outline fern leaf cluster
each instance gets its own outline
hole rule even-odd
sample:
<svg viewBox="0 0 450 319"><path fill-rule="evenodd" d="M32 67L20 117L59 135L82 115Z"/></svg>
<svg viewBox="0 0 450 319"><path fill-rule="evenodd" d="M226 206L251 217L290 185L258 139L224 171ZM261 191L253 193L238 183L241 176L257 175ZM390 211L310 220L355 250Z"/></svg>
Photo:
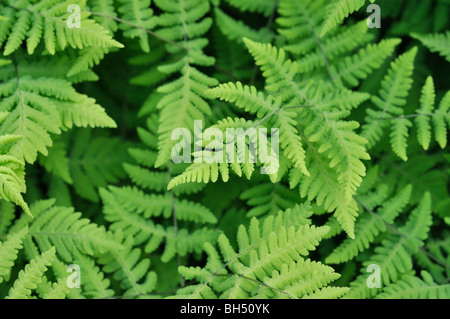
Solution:
<svg viewBox="0 0 450 319"><path fill-rule="evenodd" d="M448 131L450 124L450 94L447 75L450 71L450 5L448 0L329 0L1 0L0 5L0 299L314 299L448 299L450 295L450 215Z"/></svg>

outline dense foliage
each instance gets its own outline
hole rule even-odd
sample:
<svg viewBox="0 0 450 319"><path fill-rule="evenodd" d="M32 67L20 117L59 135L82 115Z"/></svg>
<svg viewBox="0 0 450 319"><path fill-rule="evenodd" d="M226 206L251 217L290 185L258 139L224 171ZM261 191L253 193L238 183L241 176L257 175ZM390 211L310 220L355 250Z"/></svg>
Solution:
<svg viewBox="0 0 450 319"><path fill-rule="evenodd" d="M0 0L0 268L0 298L450 298L450 221L448 128L450 124L450 0ZM173 138L174 129L193 134L198 132L199 119L203 126L225 134L231 128L258 134L276 129L280 147L277 154L273 135L266 156L251 158L252 139L228 149L211 137L196 142L193 163L175 163L173 155L181 152L179 140ZM368 22L370 4L379 5L382 28L372 28ZM70 270L79 265L81 287ZM218 155L224 162L209 161Z"/></svg>

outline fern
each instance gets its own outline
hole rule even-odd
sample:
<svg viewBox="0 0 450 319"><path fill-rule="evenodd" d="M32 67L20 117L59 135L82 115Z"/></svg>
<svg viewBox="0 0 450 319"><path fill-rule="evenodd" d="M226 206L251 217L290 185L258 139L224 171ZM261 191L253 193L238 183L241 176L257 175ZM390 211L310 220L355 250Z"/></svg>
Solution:
<svg viewBox="0 0 450 319"><path fill-rule="evenodd" d="M412 81L413 64L417 49L415 48L400 56L397 60L392 63L388 73L382 83L382 88L378 96L372 97L372 102L377 106L378 110L368 109L367 125L363 128L363 136L368 139L369 145L373 145L380 137L384 124L374 123L374 121L388 117L401 117L404 113L402 108L406 103L406 98L411 87ZM406 118L399 118L393 125L390 136L393 150L399 157L406 161L407 160L406 151L407 141L406 143L407 128L413 124Z"/></svg>
<svg viewBox="0 0 450 319"><path fill-rule="evenodd" d="M8 239L4 242L0 244L0 254L1 258L0 271L0 283L4 281L4 279L8 277L11 269L17 257L18 250L22 248L22 242L28 231L27 227L15 234L10 235Z"/></svg>
<svg viewBox="0 0 450 319"><path fill-rule="evenodd" d="M390 139L393 151L403 160L407 161L407 149L409 133L409 129L413 124L409 118L415 117L414 121L417 127L417 137L420 144L426 151L428 149L431 141L431 122L433 123L436 139L441 148L445 148L447 141L447 126L449 115L449 94L447 93L443 98L439 106L438 110L434 111L435 101L435 89L432 77L428 77L422 89L419 107L416 114L406 115L401 107L406 104L406 98L411 87L411 80L413 63L413 59L416 53L416 48L398 58L392 65L382 84L382 89L380 92L380 97L376 96L372 98L372 102L378 107L378 110L370 109L367 110L367 123L363 128L363 136L369 140L369 144L372 146L380 139L384 128L391 122L391 128Z"/></svg>
<svg viewBox="0 0 450 319"><path fill-rule="evenodd" d="M100 189L100 195L104 203L105 219L111 223L111 229L115 231L122 230L125 238L132 235L135 244L145 243L145 252L150 253L158 249L163 242L165 246L161 260L166 263L176 255L184 256L188 253L200 252L204 242L214 241L218 235L217 231L204 227L192 232L187 228L178 227L178 221L202 225L213 224L217 223L217 218L206 207L182 198L178 198L180 195L196 191L196 189L182 189L164 194L147 194L135 187L127 187L119 188L111 186L107 189ZM156 130L157 123L149 121L149 129L154 131L147 131L141 129L141 138L150 148L145 150L130 149L131 154L142 167L132 164L127 164L125 168L131 177L137 184L158 192L164 191L167 187L173 167L169 166L168 171L152 172L147 168L153 166L157 157L157 144L154 134ZM164 220L177 221L175 225L166 226ZM150 219L160 217L164 218L160 223ZM148 181L153 181L151 185L147 185Z"/></svg>
<svg viewBox="0 0 450 319"><path fill-rule="evenodd" d="M366 266L370 264L378 264L380 268L383 285L387 285L398 280L401 274L407 274L412 268L412 262L410 254L416 252L423 245L423 241L427 236L431 222L431 201L430 194L426 193L423 197L418 207L412 211L408 221L399 230L400 235L393 235L388 237L381 242L381 245L375 248L375 252L371 258L363 264ZM350 292L345 296L351 298L357 298L374 297L377 293L377 289L371 289L366 286L366 275L361 275L350 285Z"/></svg>
<svg viewBox="0 0 450 319"><path fill-rule="evenodd" d="M448 32L444 34L433 34L423 35L415 33L410 34L412 37L417 39L421 42L428 48L429 48L431 52L438 52L442 56L448 61L450 62L450 33Z"/></svg>
<svg viewBox="0 0 450 319"><path fill-rule="evenodd" d="M144 52L149 52L150 48L148 36L146 29L153 29L158 22L154 16L153 18L153 10L149 8L150 0L143 1L135 0L130 1L122 0L118 2L120 3L119 12L124 20L128 21L133 24L120 24L124 31L124 36L131 38L139 37L140 46Z"/></svg>
<svg viewBox="0 0 450 319"><path fill-rule="evenodd" d="M40 217L33 220L29 216L24 216L16 222L12 229L13 230L26 225L30 228L28 234L34 240L39 248L43 251L47 250L53 246L57 248L58 255L64 260L68 262L73 261L73 254L81 254L91 256L100 254L112 249L120 249L120 245L110 240L110 236L105 230L103 226L98 226L87 219L81 218L81 213L74 213L72 208L53 206L55 200L47 200L49 201L36 204L32 210L35 217Z"/></svg>
<svg viewBox="0 0 450 319"><path fill-rule="evenodd" d="M411 185L409 185L394 197L384 203L378 210L376 215L366 215L360 218L356 226L355 233L355 239L353 240L346 239L332 254L327 257L326 262L329 263L340 263L345 262L354 258L369 247L371 243L373 243L379 234L385 232L387 229L386 225L391 224L408 202L411 192Z"/></svg>
<svg viewBox="0 0 450 319"><path fill-rule="evenodd" d="M141 253L138 248L132 248L133 242L132 237L127 237L122 243L124 250L117 252L112 252L100 258L99 263L104 264L103 270L107 273L113 273L115 279L121 282L121 288L125 291L124 296L140 297L148 294L153 291L156 285L156 274L153 272L147 272L150 263L149 259L139 259ZM121 242L120 235L122 234L118 233L116 240L117 242Z"/></svg>
<svg viewBox="0 0 450 319"><path fill-rule="evenodd" d="M43 253L35 259L31 260L24 270L19 273L18 279L10 290L8 296L5 298L14 299L27 299L31 297L32 290L37 288L37 285L41 282L43 273L47 270L55 256L55 248L53 247L47 251Z"/></svg>
<svg viewBox="0 0 450 319"><path fill-rule="evenodd" d="M376 297L378 298L391 299L447 299L450 294L450 285L436 285L430 275L424 271L422 274L423 280L414 276L405 275L402 279L395 284L391 285L384 290L386 291Z"/></svg>
<svg viewBox="0 0 450 319"><path fill-rule="evenodd" d="M328 4L326 17L321 30L321 37L327 33L338 25L342 23L342 21L346 18L352 13L360 9L366 2L365 0L334 0ZM375 2L375 0L370 0L371 4Z"/></svg>
<svg viewBox="0 0 450 319"><path fill-rule="evenodd" d="M255 88L244 87L239 83L222 85L210 91L212 95L231 102L262 119L270 118L272 125L280 128L280 143L286 157L291 160L294 167L300 170L306 176L310 175L305 162L305 152L298 129L308 135L303 138L308 139L313 145L322 141L326 138L336 141L320 147L318 153L328 152L328 157L334 156L334 160L328 167L341 173L334 177L339 182L342 196L336 196L327 200L327 210L331 211L340 206L336 211L338 219L349 234L353 237L353 224L356 207L351 202L353 193L361 181L361 176L366 171L360 159L368 159L368 155L364 150L364 140L352 132L357 127L357 123L340 121L342 117L346 116L346 111L332 110L333 102L315 105L315 101L319 102L319 96L323 96L321 85L313 83L302 91L294 80L295 63L285 59L285 50L278 51L270 45L259 44L246 39L244 41L260 66L266 79L266 86L268 91L282 91L290 92L275 98L271 96L266 98L263 93L258 93ZM194 164L182 175L175 178L169 187L190 181L209 181L209 170L200 164ZM303 117L309 117L309 123L304 127L294 119L297 115ZM219 169L217 164L213 164L211 168L212 181L216 180ZM314 187L310 193L310 199L316 196ZM323 131L315 132L321 125ZM333 94L326 96L327 101ZM284 100L287 105L281 107ZM337 202L343 198L340 204ZM336 95L342 93L338 91Z"/></svg>
<svg viewBox="0 0 450 319"><path fill-rule="evenodd" d="M206 90L217 83L215 79L206 75L194 66L211 66L214 62L214 58L210 57L203 53L203 49L207 44L209 40L199 37L206 33L210 27L212 22L210 18L201 19L210 10L209 2L198 0L182 0L178 1L155 1L156 5L166 12L158 18L158 23L161 27L156 33L178 43L167 49L175 56L174 60L165 65L159 67L159 71L168 74L181 73L181 77L158 88L158 92L167 94L159 101L157 107L161 110L160 123L158 131L159 138L158 149L158 158L155 166L161 166L169 160L171 150L175 143L170 139L173 129L183 127L193 131L192 121L199 120L211 113L209 105L204 99Z"/></svg>
<svg viewBox="0 0 450 319"><path fill-rule="evenodd" d="M280 0L5 0L0 2L0 139L0 299L189 299L193 298L250 299L373 299L449 299L450 219L448 132L450 121L450 95L446 76L449 58L450 1ZM382 10L382 30L368 27L369 6L376 3Z"/></svg>
<svg viewBox="0 0 450 319"><path fill-rule="evenodd" d="M79 49L86 47L123 47L121 44L111 38L107 31L100 26L93 20L88 18L89 14L83 12L81 18L82 28L70 28L66 22L69 15L67 9L69 5L74 4L84 7L85 1L82 0L74 2L66 1L56 4L50 1L44 1L36 3L27 0L13 1L8 0L0 6L0 12L4 13L8 20L0 24L0 46L5 42L4 55L8 55L16 51L26 39L28 54L33 54L39 44L43 41L46 49L50 54L54 54L58 50L63 50L68 46Z"/></svg>
<svg viewBox="0 0 450 319"><path fill-rule="evenodd" d="M60 78L56 73L52 78L51 73L48 69L48 77L32 76L33 68L42 66L39 62L35 65L18 62L3 67L0 88L0 94L3 98L0 105L1 112L8 112L0 128L1 133L7 132L23 136L11 149L10 153L20 159L24 159L30 163L34 162L38 152L47 155L47 149L51 144L50 134L61 134L61 129L70 128L74 125L81 126L88 126L115 127L114 121L105 114L103 109L87 96L77 93L68 81Z"/></svg>
<svg viewBox="0 0 450 319"><path fill-rule="evenodd" d="M211 298L219 296L223 298L291 298L312 297L323 293L326 285L339 277L331 268L320 263L301 257L307 256L309 251L314 250L319 241L328 231L328 227L317 227L299 224L302 208L297 206L292 210L278 213L276 217L270 216L262 223L254 217L248 229L241 225L238 231L238 243L239 247L237 251L233 248L225 235L221 235L218 242L220 250L224 257L223 263L215 247L208 243L204 245L208 256L208 262L205 268L195 267L180 267L180 273L187 279L199 281L198 285L189 286L182 289L178 292L178 297L199 298ZM346 292L347 288L338 288L327 292L327 297L338 297Z"/></svg>

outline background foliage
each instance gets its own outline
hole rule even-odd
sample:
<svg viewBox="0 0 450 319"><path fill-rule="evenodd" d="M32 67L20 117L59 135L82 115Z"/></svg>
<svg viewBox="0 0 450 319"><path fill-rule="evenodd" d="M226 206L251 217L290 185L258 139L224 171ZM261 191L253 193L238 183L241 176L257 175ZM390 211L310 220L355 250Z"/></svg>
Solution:
<svg viewBox="0 0 450 319"><path fill-rule="evenodd" d="M450 221L448 129L450 122L450 1L446 0L14 0L0 0L0 272L0 298L450 298ZM202 120L204 128L280 129L280 154L277 173L266 175L259 173L263 162L226 164L175 164L171 159L173 129L182 127L194 132L194 120ZM368 29L366 7L373 2L381 7L381 29ZM81 267L81 288L69 289L66 282L70 263ZM368 266L375 264L381 269L381 288L367 288ZM68 28L69 4L81 7L81 28ZM222 156L230 158L249 150L248 143L232 153L222 150Z"/></svg>

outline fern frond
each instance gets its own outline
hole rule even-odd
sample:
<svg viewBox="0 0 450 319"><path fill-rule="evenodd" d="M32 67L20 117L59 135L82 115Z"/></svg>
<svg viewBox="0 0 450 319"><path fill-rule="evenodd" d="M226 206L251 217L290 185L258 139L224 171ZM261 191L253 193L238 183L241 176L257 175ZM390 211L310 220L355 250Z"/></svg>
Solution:
<svg viewBox="0 0 450 319"><path fill-rule="evenodd" d="M336 66L331 67L335 69L332 73L335 75L336 79L342 79L351 86L354 87L358 85L360 81L366 78L371 72L379 67L386 58L392 54L396 46L400 44L401 40L399 39L387 39L375 44L369 44L364 48L360 49L356 54L346 57L340 61Z"/></svg>
<svg viewBox="0 0 450 319"><path fill-rule="evenodd" d="M264 143L258 143L258 137L261 129L263 134L267 133L267 129L258 127L258 123L254 123L241 118L235 119L228 118L218 122L213 128L219 129L226 138L221 142L213 141L210 146L207 140L202 142L206 145L206 149L194 153L194 162L181 174L172 178L168 185L169 190L177 186L187 183L194 182L201 183L216 182L220 176L224 182L228 181L231 171L240 177L244 175L249 180L255 169L255 165L261 166L261 172L268 174L273 183L276 181L279 165L278 150L267 140L266 146ZM262 147L267 147L266 152L261 151ZM272 132L271 136L278 134L278 131ZM245 142L243 143L238 140L244 140L245 136ZM231 133L227 129L234 129Z"/></svg>
<svg viewBox="0 0 450 319"><path fill-rule="evenodd" d="M150 48L148 36L146 29L151 30L157 25L157 18L153 16L153 10L150 8L151 0L119 0L120 6L118 10L122 19L131 23L132 24L120 24L120 28L124 31L124 36L130 38L139 38L139 42L142 50L145 52L150 52Z"/></svg>
<svg viewBox="0 0 450 319"><path fill-rule="evenodd" d="M86 1L80 0L73 1L69 0L57 3L53 1L42 1L37 3L33 1L24 0L19 2L10 0L7 0L0 5L0 13L4 14L9 20L0 23L0 46L5 43L4 55L8 55L16 51L26 39L28 54L33 54L38 45L43 41L49 53L53 55L58 50L63 50L68 46L77 49L81 49L85 47L123 47L123 45L112 39L108 32L93 20L89 19L90 13L83 11L81 13L81 28L72 28L68 26L67 20L70 14L66 9L72 4L76 4L83 8Z"/></svg>
<svg viewBox="0 0 450 319"><path fill-rule="evenodd" d="M34 67L21 62L6 66L1 69L0 84L0 96L4 97L0 103L0 110L8 114L0 125L0 134L15 134L23 137L16 144L11 147L10 154L31 163L35 161L38 152L46 155L48 147L52 145L50 134L60 134L62 129L70 128L72 125L87 126L116 127L114 121L108 117L102 108L85 95L77 93L69 81L52 76L50 71L46 77L33 76L27 71Z"/></svg>
<svg viewBox="0 0 450 319"><path fill-rule="evenodd" d="M0 236L6 234L13 221L15 217L15 207L12 203L5 200L0 200Z"/></svg>
<svg viewBox="0 0 450 319"><path fill-rule="evenodd" d="M404 275L401 280L386 287L381 294L377 295L377 299L448 299L450 295L450 284L438 285L434 283L432 277L426 272L422 272L423 280L418 277L409 275Z"/></svg>
<svg viewBox="0 0 450 319"><path fill-rule="evenodd" d="M423 34L413 33L410 35L414 38L418 40L424 45L432 52L436 52L443 56L446 60L450 62L450 32L448 31L445 33L427 34Z"/></svg>
<svg viewBox="0 0 450 319"><path fill-rule="evenodd" d="M80 269L84 272L81 278L81 283L83 286L83 295L89 298L108 298L114 296L114 292L110 286L111 283L109 279L105 278L106 277L103 271L95 264L94 260L80 254L75 255L75 262L80 265Z"/></svg>
<svg viewBox="0 0 450 319"><path fill-rule="evenodd" d="M218 221L213 214L207 209L201 205L184 200L174 199L169 194L165 195L148 195L137 189L128 187L121 188L109 187L108 190L104 189L99 190L104 204L105 219L112 223L111 230L122 230L125 236L133 236L135 244L146 243L145 247L145 251L149 253L157 249L163 241L165 244L165 251L163 255L163 260L167 262L177 254L183 256L189 252L200 252L204 242L214 242L217 237L218 232L205 228L199 228L197 231L191 232L186 229L182 228L176 230L172 227L165 227L151 219L161 216L167 219L172 219L172 215L175 209L177 220L191 222L199 224L213 224Z"/></svg>
<svg viewBox="0 0 450 319"><path fill-rule="evenodd" d="M26 189L25 182L24 163L19 159L8 154L15 143L21 139L21 136L7 134L0 136L0 148L4 150L0 156L0 199L13 202L15 204L20 206L27 214L31 216L31 213L27 204L23 198L22 193L24 193ZM8 117L7 113L0 114L0 125L5 117Z"/></svg>
<svg viewBox="0 0 450 319"><path fill-rule="evenodd" d="M242 43L242 38L248 38L255 41L262 42L269 41L275 36L264 29L255 30L251 28L242 22L234 19L218 8L215 8L214 11L215 16L217 25L221 31L228 39Z"/></svg>
<svg viewBox="0 0 450 319"><path fill-rule="evenodd" d="M278 211L287 209L293 207L298 200L298 196L296 192L281 184L275 183L268 181L249 188L242 192L240 196L241 199L247 200L247 205L252 207L247 213L247 217L257 217L269 214L276 214Z"/></svg>
<svg viewBox="0 0 450 319"><path fill-rule="evenodd" d="M406 118L400 118L405 114L402 108L406 103L406 99L412 84L412 75L414 67L414 59L417 52L417 48L413 48L399 57L391 63L388 73L382 81L382 87L378 96L372 97L372 102L378 109L368 109L366 120L367 124L363 125L362 136L366 138L369 142L369 147L372 147L381 137L384 128L389 122L385 121L392 117L401 117L397 119L392 119L391 140L391 144L394 152L401 158L406 161L407 160L406 151L407 144L406 139L408 135L408 128L413 124Z"/></svg>
<svg viewBox="0 0 450 319"><path fill-rule="evenodd" d="M30 263L25 266L25 269L20 271L18 277L13 286L10 290L8 295L5 299L27 299L31 298L32 290L36 289L37 285L41 283L43 275L51 264L55 257L55 247L51 247L51 248L35 258L36 259L31 260Z"/></svg>
<svg viewBox="0 0 450 319"><path fill-rule="evenodd" d="M210 28L212 21L209 17L203 18L210 9L209 1L196 0L182 1L171 0L167 1L155 0L155 4L165 12L158 17L158 25L162 27L157 30L157 34L177 43L177 46L173 45L167 48L176 57L168 64L163 65L158 68L160 72L168 74L181 73L180 77L158 88L158 92L166 94L158 103L156 108L161 109L159 130L158 156L155 166L159 167L163 165L170 159L172 148L177 143L170 138L174 129L185 128L192 132L194 120L203 120L205 115L211 114L210 105L203 99L206 97L205 92L208 88L217 84L216 80L198 70L195 66L210 66L214 64L214 58L207 56L203 51L204 47L208 44L208 40L202 37Z"/></svg>
<svg viewBox="0 0 450 319"><path fill-rule="evenodd" d="M371 264L379 265L381 278L383 285L398 281L402 274L406 274L411 271L413 266L411 254L416 253L423 244L429 230L432 221L431 214L431 196L427 192L422 198L420 204L412 212L406 224L399 229L401 236L395 235L390 236L383 240L380 246L375 248L375 254L369 260L364 263L366 267ZM366 281L367 275L360 275L355 281L351 283L351 288L345 298L364 298L373 297L380 292L379 289L374 289L368 288Z"/></svg>
<svg viewBox="0 0 450 319"><path fill-rule="evenodd" d="M28 228L24 227L23 229L16 233L9 235L7 239L0 243L0 283L4 281L9 275L12 268L17 257L18 252L22 247L22 242L28 232Z"/></svg>
<svg viewBox="0 0 450 319"><path fill-rule="evenodd" d="M275 216L270 216L262 223L255 218L251 220L248 229L241 225L237 235L238 249L233 248L225 235L220 235L218 243L223 256L223 263L215 248L209 242L205 246L205 250L209 256L206 268L192 267L180 267L179 271L187 279L196 279L200 284L182 288L179 292L179 297L199 298L204 297L209 298L218 295L222 298L245 298L254 297L299 298L318 290L340 276L329 267L303 258L315 247L328 230L328 227L316 227L295 223L291 223L292 219L284 212L280 212ZM312 270L315 275L311 275L308 269Z"/></svg>
<svg viewBox="0 0 450 319"><path fill-rule="evenodd" d="M304 174L309 175L305 165L305 152L302 146L298 132L295 126L295 122L292 118L297 114L288 110L288 108L283 109L281 105L282 101L281 98L275 98L270 95L266 97L262 92L258 92L255 87L250 87L237 82L236 84L230 83L221 85L208 91L211 96L232 103L252 114L256 114L258 118L263 119L272 115L277 115L268 120L270 126L278 127L280 130L280 142L286 157L292 160L295 166L302 170ZM289 63L285 66L289 69Z"/></svg>
<svg viewBox="0 0 450 319"><path fill-rule="evenodd" d="M120 179L125 177L125 173L122 167L122 163L128 160L127 151L128 144L123 142L116 138L104 137L91 138L92 131L88 130L79 130L72 137L73 142L68 160L70 175L73 182L73 186L77 194L84 198L95 202L99 202L98 189L107 185L117 183Z"/></svg>
<svg viewBox="0 0 450 319"><path fill-rule="evenodd" d="M412 188L410 184L397 195L384 203L379 210L376 216L367 214L362 216L356 223L355 232L355 239L345 239L343 243L336 248L326 259L326 263L342 263L350 260L354 258L369 247L375 240L379 234L386 231L386 224L392 224L395 218L408 203Z"/></svg>
<svg viewBox="0 0 450 319"><path fill-rule="evenodd" d="M67 282L63 279L59 279L58 281L52 284L50 289L43 295L43 299L65 299L68 294L69 294L70 290L67 286Z"/></svg>
<svg viewBox="0 0 450 319"><path fill-rule="evenodd" d="M326 11L327 11L324 23L321 30L320 35L322 37L327 33L342 23L344 19L354 12L357 11L365 4L366 0L332 0L328 5ZM372 4L376 0L370 0Z"/></svg>
<svg viewBox="0 0 450 319"><path fill-rule="evenodd" d="M54 206L54 200L34 203L31 209L35 216L34 220L27 216L22 216L13 227L17 228L27 224L29 228L28 236L34 240L41 251L47 250L54 246L58 255L65 261L69 262L73 261L74 255L76 253L94 256L105 252L109 250L115 250L120 249L120 245L111 240L110 236L103 226L98 226L85 218L81 218L81 213L75 213L73 208Z"/></svg>
<svg viewBox="0 0 450 319"><path fill-rule="evenodd" d="M122 233L115 233L115 240L120 243L125 248L119 251L112 251L99 259L99 263L103 265L103 271L106 273L112 273L114 279L120 282L121 289L124 289L124 296L140 297L144 297L155 289L157 278L156 273L148 270L150 265L150 260L147 258L141 258L141 250L138 248L133 248L133 238L130 236L122 240Z"/></svg>
<svg viewBox="0 0 450 319"><path fill-rule="evenodd" d="M99 25L113 33L118 29L118 24L114 19L108 18L111 17L116 18L117 16L114 5L115 0L91 0L88 4L91 10L96 13L100 13L103 15L93 15L93 18Z"/></svg>
<svg viewBox="0 0 450 319"><path fill-rule="evenodd" d="M435 105L435 88L433 79L430 75L427 79L422 89L422 92L420 100L420 107L417 111L417 116L415 119L415 123L417 127L417 137L420 144L426 151L428 149L431 141L431 121L434 127L435 137L442 149L446 147L447 141L447 123L450 123L450 91L443 97L438 110L434 111Z"/></svg>
<svg viewBox="0 0 450 319"><path fill-rule="evenodd" d="M244 1L238 0L224 0L227 2L232 6L238 8L243 11L256 12L260 13L266 16L269 16L270 14L274 9L275 1L273 0L248 0Z"/></svg>

